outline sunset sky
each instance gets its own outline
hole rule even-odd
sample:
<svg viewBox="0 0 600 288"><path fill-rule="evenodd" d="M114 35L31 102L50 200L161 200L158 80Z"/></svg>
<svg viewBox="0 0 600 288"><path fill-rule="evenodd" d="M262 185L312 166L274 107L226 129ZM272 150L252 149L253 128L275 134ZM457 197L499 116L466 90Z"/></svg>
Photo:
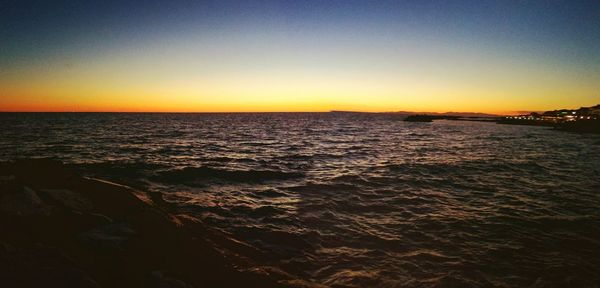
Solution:
<svg viewBox="0 0 600 288"><path fill-rule="evenodd" d="M600 1L233 1L10 1L0 2L0 111L216 111L317 111L340 110L376 111L471 111L501 113L522 110L544 110L600 104Z"/></svg>

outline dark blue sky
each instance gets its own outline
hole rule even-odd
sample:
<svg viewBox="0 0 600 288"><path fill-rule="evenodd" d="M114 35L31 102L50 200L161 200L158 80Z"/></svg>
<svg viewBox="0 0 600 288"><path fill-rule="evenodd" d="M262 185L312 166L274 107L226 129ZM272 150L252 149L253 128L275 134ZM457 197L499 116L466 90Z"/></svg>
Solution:
<svg viewBox="0 0 600 288"><path fill-rule="evenodd" d="M349 25L349 30L357 26L404 27L436 33L500 43L517 48L539 50L543 53L569 54L576 57L597 57L600 46L600 1L297 1L88 1L26 1L2 1L0 5L0 35L5 50L4 56L27 51L34 54L48 49L54 49L87 41L108 43L150 37L157 33L170 32L176 33L182 29L211 29L223 26L250 25L272 25L291 30L310 29L334 25Z"/></svg>

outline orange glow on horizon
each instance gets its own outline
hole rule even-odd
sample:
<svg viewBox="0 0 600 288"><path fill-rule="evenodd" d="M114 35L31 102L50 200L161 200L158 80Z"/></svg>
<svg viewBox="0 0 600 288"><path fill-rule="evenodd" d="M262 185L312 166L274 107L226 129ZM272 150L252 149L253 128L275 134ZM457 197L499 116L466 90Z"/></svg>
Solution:
<svg viewBox="0 0 600 288"><path fill-rule="evenodd" d="M361 71L335 71L328 73L316 71L292 70L284 72L267 70L253 71L237 70L218 73L180 75L171 70L133 73L133 71L145 71L144 66L122 72L114 67L104 67L99 64L80 70L53 70L49 68L41 71L33 70L16 71L10 77L0 78L0 111L7 112L325 112L333 110L368 112L392 112L401 111L424 112L477 112L502 115L519 114L513 111L540 111L596 105L600 102L600 98L594 96L598 88L596 82L582 82L577 78L568 78L552 74L532 75L527 79L528 70L503 72L496 78L487 76L477 77L469 73L445 78L433 75L404 72L393 73L384 71L365 73Z"/></svg>
<svg viewBox="0 0 600 288"><path fill-rule="evenodd" d="M512 115L521 114L525 111L542 111L566 108L571 109L596 105L597 103L584 104L577 106L572 105L538 109L516 108L500 109L487 109L475 106L465 109L456 106L452 107L445 107L435 106L427 108L414 105L381 106L370 106L360 104L312 103L240 103L236 105L231 103L195 104L189 104L176 102L166 103L162 102L134 103L100 103L88 101L72 103L61 101L54 102L41 100L28 102L9 102L0 100L0 112L126 112L141 113L145 112L168 113L240 113L263 112L317 112L346 111L380 113L389 112L399 112L404 111L418 113L473 112L486 113L498 115Z"/></svg>

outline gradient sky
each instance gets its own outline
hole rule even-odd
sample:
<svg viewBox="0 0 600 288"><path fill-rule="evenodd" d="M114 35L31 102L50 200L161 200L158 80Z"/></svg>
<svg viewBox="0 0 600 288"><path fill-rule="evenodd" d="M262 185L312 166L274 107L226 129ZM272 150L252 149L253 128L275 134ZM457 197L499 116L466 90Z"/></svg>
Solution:
<svg viewBox="0 0 600 288"><path fill-rule="evenodd" d="M474 111L498 113L521 110L544 110L596 105L600 103L600 1L292 1L44 1L10 1L0 1L0 111L318 111L341 110L380 111Z"/></svg>

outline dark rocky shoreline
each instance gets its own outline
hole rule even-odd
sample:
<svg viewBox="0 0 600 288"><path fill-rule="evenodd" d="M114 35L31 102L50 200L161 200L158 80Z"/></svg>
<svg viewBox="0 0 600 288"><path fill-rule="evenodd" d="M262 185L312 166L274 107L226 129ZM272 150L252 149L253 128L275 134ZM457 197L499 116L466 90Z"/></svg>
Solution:
<svg viewBox="0 0 600 288"><path fill-rule="evenodd" d="M553 127L554 129L568 132L585 133L591 133L600 134L600 120L595 119L593 120L584 120L570 121L556 122L537 119L523 119L516 117L488 118L486 119L450 116L428 115L410 115L403 120L407 122L432 122L436 120L471 121L489 122L493 122L497 124L513 125L534 126Z"/></svg>
<svg viewBox="0 0 600 288"><path fill-rule="evenodd" d="M502 119L497 122L499 124L518 125L533 126L537 126L552 127L557 130L569 132L584 133L591 133L600 134L600 120L585 120L566 122L555 123L546 121L535 120L519 119Z"/></svg>
<svg viewBox="0 0 600 288"><path fill-rule="evenodd" d="M186 215L178 215L169 209L160 196L147 194L128 187L100 180L82 177L59 162L39 159L0 163L0 272L2 287L320 287L318 285L302 281L276 268L260 266L252 262L248 256L258 252L251 247L205 225L200 221Z"/></svg>

